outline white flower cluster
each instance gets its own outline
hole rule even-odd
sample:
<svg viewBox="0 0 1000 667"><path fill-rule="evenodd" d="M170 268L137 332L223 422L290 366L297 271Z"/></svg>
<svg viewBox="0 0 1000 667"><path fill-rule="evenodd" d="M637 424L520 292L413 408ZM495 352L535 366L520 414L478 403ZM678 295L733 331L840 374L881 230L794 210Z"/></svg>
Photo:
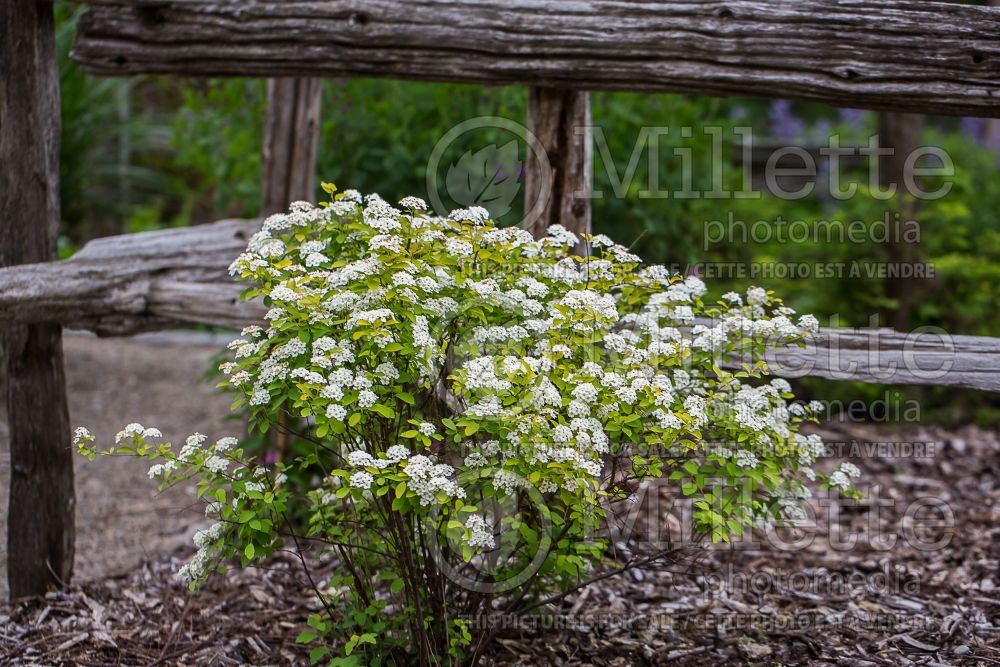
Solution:
<svg viewBox="0 0 1000 667"><path fill-rule="evenodd" d="M162 433L156 428L145 428L142 424L136 423L132 423L116 434L115 439L116 445L137 438L158 438L162 437ZM81 434L81 430L87 435L86 429L76 429L75 439L85 437Z"/></svg>
<svg viewBox="0 0 1000 667"><path fill-rule="evenodd" d="M860 470L854 465L846 462L841 464L835 472L830 475L829 482L830 486L845 490L849 490L852 485L851 479L856 478L860 476Z"/></svg>
<svg viewBox="0 0 1000 667"><path fill-rule="evenodd" d="M433 458L422 455L414 455L407 460L404 471L408 479L407 485L420 499L421 504L426 506L434 502L439 492L448 498L466 498L466 492L451 477L456 472L451 465L435 462Z"/></svg>
<svg viewBox="0 0 1000 667"><path fill-rule="evenodd" d="M377 196L346 191L324 210L298 204L286 215L271 216L231 269L274 301L266 329L248 330L231 346L235 359L221 367L252 408L263 410L288 396L307 409L321 431L343 439L350 471L343 480L350 489L370 492L381 474L403 474L407 488L423 505L465 498L456 464L489 478L498 493L511 493L528 486L587 495L602 485L609 455L715 434L727 438L743 435L731 458L740 470L756 470L773 452L791 450L808 477L817 453L813 441L797 434L798 423L818 409L787 402L790 387L782 379L766 384L717 376L717 367L736 354L758 359L764 341L788 343L817 330L815 317L792 318L794 313L762 287L727 293L715 307L703 304L707 286L698 278L677 276L660 266L643 266L639 258L604 235L585 239L557 225L538 241L523 229L494 227L485 208L458 209L445 218L427 213L426 202L408 196L396 208ZM467 455L397 448L407 418L416 433L445 449L452 435L469 437ZM384 437L376 449L359 445L377 422ZM487 546L486 536L477 520L470 519L476 545ZM591 252L581 259L569 252L589 240Z"/></svg>
<svg viewBox="0 0 1000 667"><path fill-rule="evenodd" d="M495 546L495 541L493 533L487 524L486 520L481 516L474 514L468 517L465 525L470 534L466 541L471 547L479 549L493 549Z"/></svg>

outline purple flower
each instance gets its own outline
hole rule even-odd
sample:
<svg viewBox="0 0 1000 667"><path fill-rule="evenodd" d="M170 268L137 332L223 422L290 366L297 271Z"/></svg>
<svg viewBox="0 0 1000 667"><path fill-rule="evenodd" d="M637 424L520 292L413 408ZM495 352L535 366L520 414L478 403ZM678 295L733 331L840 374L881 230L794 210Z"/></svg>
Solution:
<svg viewBox="0 0 1000 667"><path fill-rule="evenodd" d="M831 122L825 118L817 120L812 130L812 134L819 142L824 143L828 142L832 132Z"/></svg>
<svg viewBox="0 0 1000 667"><path fill-rule="evenodd" d="M960 121L960 128L963 134L975 140L980 141L984 139L986 134L986 122L984 118L970 117L963 117Z"/></svg>
<svg viewBox="0 0 1000 667"><path fill-rule="evenodd" d="M860 128L867 123L869 112L861 109L846 108L838 109L838 115L841 122L856 128Z"/></svg>
<svg viewBox="0 0 1000 667"><path fill-rule="evenodd" d="M804 135L805 125L802 120L793 114L791 108L791 102L787 100L775 100L771 105L769 113L769 127L771 135L775 138L785 141L797 139Z"/></svg>
<svg viewBox="0 0 1000 667"><path fill-rule="evenodd" d="M1000 120L995 119L991 119L987 122L987 126L984 130L984 137L985 145L996 153L1000 154L1000 127L998 127Z"/></svg>

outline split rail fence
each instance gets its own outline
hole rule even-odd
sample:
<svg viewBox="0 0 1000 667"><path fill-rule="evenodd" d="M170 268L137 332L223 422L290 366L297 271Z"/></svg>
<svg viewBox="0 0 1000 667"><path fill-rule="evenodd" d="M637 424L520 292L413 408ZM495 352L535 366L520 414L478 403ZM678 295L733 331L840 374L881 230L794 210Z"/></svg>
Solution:
<svg viewBox="0 0 1000 667"><path fill-rule="evenodd" d="M1000 9L922 0L689 0L683 1L513 0L502 5L471 0L85 0L89 8L80 21L72 58L88 71L109 77L161 72L185 75L269 77L262 182L262 215L282 209L292 200L313 198L321 77L372 77L529 86L528 125L550 158L548 167L528 162L525 185L527 202L551 183L535 233L556 222L578 232L590 229L590 201L569 194L587 191L590 170L589 139L576 130L589 125L589 89L789 98L897 113L924 113L1000 117ZM0 4L0 62L3 69L0 120L0 333L6 370L11 466L8 567L11 596L37 594L71 579L73 555L73 483L61 340L62 326L117 336L195 322L236 328L262 317L260 304L243 302L225 270L259 222L233 219L191 228L112 237L91 242L70 260L57 262L59 95L51 1L9 0ZM805 348L775 352L786 373L883 383L960 386L1000 392L1000 339L968 336L907 335L893 330L824 330Z"/></svg>

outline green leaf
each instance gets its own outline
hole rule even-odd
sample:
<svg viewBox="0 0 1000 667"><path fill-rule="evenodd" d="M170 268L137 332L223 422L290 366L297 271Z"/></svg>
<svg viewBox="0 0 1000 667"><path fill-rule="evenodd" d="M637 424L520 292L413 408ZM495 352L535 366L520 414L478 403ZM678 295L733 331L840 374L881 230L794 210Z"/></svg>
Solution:
<svg viewBox="0 0 1000 667"><path fill-rule="evenodd" d="M330 649L325 646L319 646L314 648L310 651L309 656L310 664L316 664L330 653Z"/></svg>
<svg viewBox="0 0 1000 667"><path fill-rule="evenodd" d="M379 403L377 403L370 408L384 417L388 419L392 419L396 417L396 412L389 406Z"/></svg>
<svg viewBox="0 0 1000 667"><path fill-rule="evenodd" d="M255 554L255 548L253 543L250 543L245 546L244 553L247 559L253 559Z"/></svg>
<svg viewBox="0 0 1000 667"><path fill-rule="evenodd" d="M337 657L330 661L327 667L362 667L362 664L358 656L350 656L348 657Z"/></svg>

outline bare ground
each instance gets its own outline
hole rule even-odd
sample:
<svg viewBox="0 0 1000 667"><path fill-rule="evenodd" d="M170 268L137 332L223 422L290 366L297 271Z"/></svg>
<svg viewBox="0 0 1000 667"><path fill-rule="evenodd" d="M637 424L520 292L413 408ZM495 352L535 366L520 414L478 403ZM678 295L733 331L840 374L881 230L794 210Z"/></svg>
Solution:
<svg viewBox="0 0 1000 667"><path fill-rule="evenodd" d="M221 349L216 338L175 333L129 339L103 339L71 334L63 338L71 425L88 427L104 445L111 444L115 433L131 421L161 428L165 436L175 442L195 431L220 436L242 426L226 420L231 402L208 382L198 381L210 367L211 357ZM192 531L204 518L196 511L185 511L192 494L180 487L160 494L145 474L149 466L129 458L102 458L90 463L83 456L75 456L77 542L74 572L79 583L122 572L189 542ZM6 425L0 420L0 599L7 598L6 529L9 458Z"/></svg>
<svg viewBox="0 0 1000 667"><path fill-rule="evenodd" d="M1000 661L1000 444L997 434L969 427L954 431L918 426L891 430L848 424L823 426L826 440L847 443L845 451L864 472L865 500L828 507L816 498L814 518L783 539L802 538L800 548L782 548L757 533L759 544L704 553L682 563L650 566L596 584L523 622L502 627L488 665L586 665L623 667L631 665L998 665ZM186 664L191 665L305 665L303 649L290 642L317 603L291 554L279 554L265 569L248 569L214 581L202 592L190 593L171 576L190 547L183 546L196 519L183 512L183 497L154 496L139 467L110 467L79 465L81 586L0 608L0 663L16 665ZM74 416L93 417L96 431L106 436L131 418L165 427L180 424L211 432L229 407L208 388L191 389L212 349L134 347L141 343L70 340L67 351ZM858 450L852 443L919 443L924 456ZM640 522L636 538L669 522L656 510ZM930 497L944 503L954 518L944 526L932 522L943 515L925 508ZM132 515L120 511L114 497L150 504ZM628 559L633 543L620 545L619 559ZM891 547L876 541L876 537L898 537ZM917 542L939 540L941 545L922 549ZM317 578L336 563L321 563Z"/></svg>

